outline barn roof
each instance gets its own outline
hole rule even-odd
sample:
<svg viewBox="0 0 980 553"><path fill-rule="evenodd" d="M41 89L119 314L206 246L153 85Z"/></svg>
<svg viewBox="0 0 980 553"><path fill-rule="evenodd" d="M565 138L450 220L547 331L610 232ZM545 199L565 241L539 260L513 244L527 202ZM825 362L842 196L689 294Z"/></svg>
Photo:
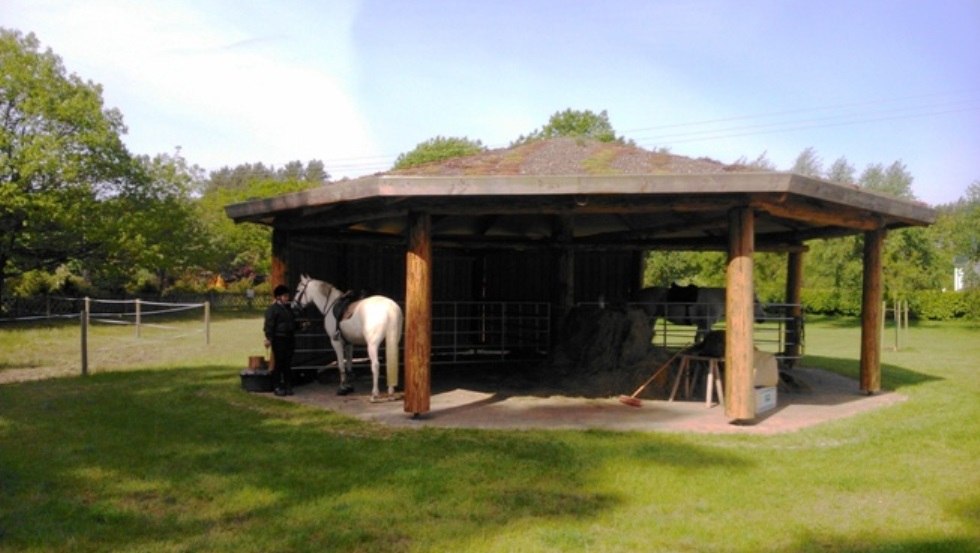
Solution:
<svg viewBox="0 0 980 553"><path fill-rule="evenodd" d="M237 222L252 222L343 241L365 240L403 242L408 212L426 212L432 215L432 238L435 245L473 247L532 247L557 242L582 248L691 249L726 249L729 210L750 205L756 213L756 249L783 250L798 248L807 240L847 235L875 229L927 225L935 221L935 211L925 205L793 173L754 172L708 160L697 160L620 145L604 149L602 144L564 141L543 141L525 149L500 150L432 166L332 183L311 190L226 206L226 214ZM583 151L575 161L537 155L551 148L577 148ZM557 174L553 172L575 170L575 174ZM540 174L526 174L529 166Z"/></svg>

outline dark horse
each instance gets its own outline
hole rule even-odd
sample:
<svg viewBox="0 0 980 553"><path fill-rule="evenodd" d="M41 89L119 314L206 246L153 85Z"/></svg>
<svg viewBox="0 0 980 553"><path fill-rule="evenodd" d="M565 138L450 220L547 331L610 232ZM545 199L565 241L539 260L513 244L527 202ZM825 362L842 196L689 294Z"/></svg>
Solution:
<svg viewBox="0 0 980 553"><path fill-rule="evenodd" d="M647 287L636 293L635 302L650 316L651 324L655 324L657 318L663 317L675 324L697 326L695 342L701 342L715 323L725 318L726 288L703 288L692 285L684 287L673 284L669 287ZM762 322L766 314L758 298L753 295L754 303L754 317L756 322Z"/></svg>

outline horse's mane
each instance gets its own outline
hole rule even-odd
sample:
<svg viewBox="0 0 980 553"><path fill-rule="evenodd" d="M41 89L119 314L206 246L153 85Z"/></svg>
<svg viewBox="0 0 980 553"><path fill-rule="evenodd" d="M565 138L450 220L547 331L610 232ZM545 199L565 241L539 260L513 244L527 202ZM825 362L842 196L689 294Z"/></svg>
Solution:
<svg viewBox="0 0 980 553"><path fill-rule="evenodd" d="M332 291L337 289L335 286L328 282L316 279L310 279L310 284L314 286L315 290L316 290L324 296L324 298L329 298Z"/></svg>

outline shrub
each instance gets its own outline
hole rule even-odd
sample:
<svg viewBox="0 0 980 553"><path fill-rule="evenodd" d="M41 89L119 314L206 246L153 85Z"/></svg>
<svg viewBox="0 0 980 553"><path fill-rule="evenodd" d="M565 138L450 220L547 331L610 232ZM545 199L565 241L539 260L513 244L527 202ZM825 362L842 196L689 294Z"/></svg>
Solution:
<svg viewBox="0 0 980 553"><path fill-rule="evenodd" d="M965 312L964 297L961 293L944 291L925 290L915 292L909 296L909 309L918 318L934 320L947 320L962 316Z"/></svg>

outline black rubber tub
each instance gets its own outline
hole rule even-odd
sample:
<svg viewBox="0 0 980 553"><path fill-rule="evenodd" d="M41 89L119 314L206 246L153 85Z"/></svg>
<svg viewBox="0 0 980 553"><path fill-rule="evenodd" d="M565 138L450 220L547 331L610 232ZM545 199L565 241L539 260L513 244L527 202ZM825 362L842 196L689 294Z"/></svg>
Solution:
<svg viewBox="0 0 980 553"><path fill-rule="evenodd" d="M271 373L265 370L247 369L240 372L241 381L241 385L243 389L249 392L273 392L274 385Z"/></svg>

